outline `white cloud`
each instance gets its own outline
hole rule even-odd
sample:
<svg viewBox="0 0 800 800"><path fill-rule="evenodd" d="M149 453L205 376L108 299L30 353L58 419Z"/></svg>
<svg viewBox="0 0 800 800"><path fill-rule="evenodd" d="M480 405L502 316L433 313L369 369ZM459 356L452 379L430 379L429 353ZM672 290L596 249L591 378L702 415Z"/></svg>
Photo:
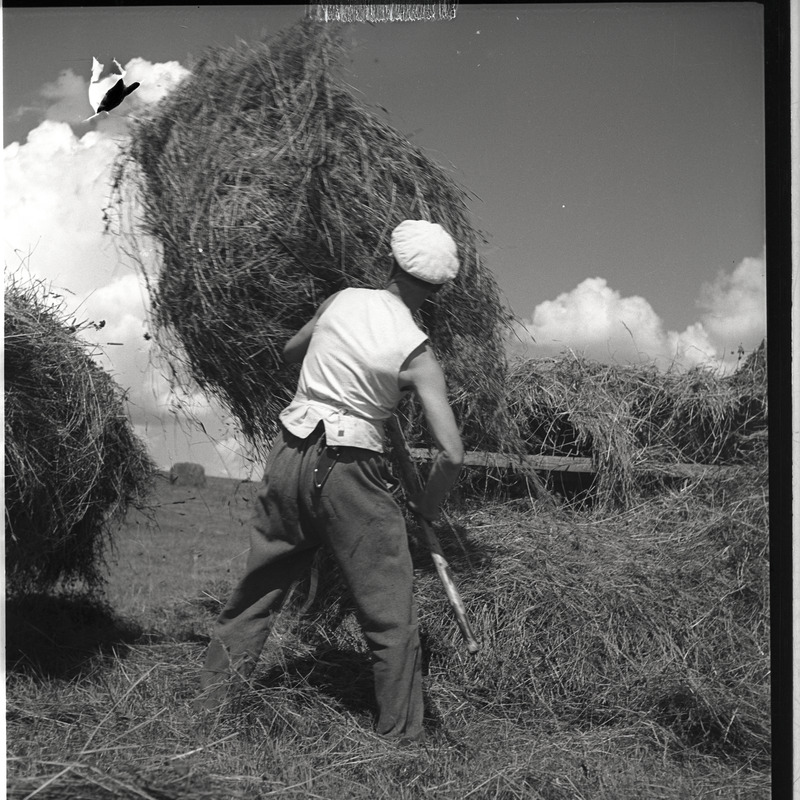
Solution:
<svg viewBox="0 0 800 800"><path fill-rule="evenodd" d="M203 422L210 438L204 439L192 431L160 369L152 364L153 344L145 339L147 296L139 275L106 228L113 164L121 146L127 142L129 119L144 115L189 73L178 62L154 63L135 57L125 64L126 81L142 84L119 109L88 124L83 120L93 112L88 103L89 58L84 76L67 70L42 88L36 105L17 110L21 113L38 112L41 123L29 133L26 143L11 143L4 150L3 248L5 265L13 268L24 262L31 273L67 291L68 305L81 318L106 323L99 331L87 331L85 337L102 348L97 358L129 392L131 416L161 466L182 460L202 462L210 474L243 474L253 470L232 426L214 404L199 396L180 399L184 409ZM569 348L601 360L694 364L699 362L720 363L742 344L747 350L756 347L765 333L764 255L746 259L732 271L701 287L698 321L682 332L668 331L648 301L640 296L624 297L601 278L589 278L570 291L537 306L522 332L529 332L536 340L527 348L530 355L554 354Z"/></svg>
<svg viewBox="0 0 800 800"><path fill-rule="evenodd" d="M766 333L765 292L765 257L747 258L729 274L721 273L713 283L704 284L700 291L699 319L681 332L666 329L662 320L647 300L638 296L625 297L600 277L586 279L573 289L538 305L516 332L523 343L515 348L530 356L555 355L568 349L603 362L632 363L653 363L660 367L689 367L701 364L725 370L735 365L737 351L740 345L747 351L755 349Z"/></svg>
<svg viewBox="0 0 800 800"><path fill-rule="evenodd" d="M124 101L140 105L149 106L160 101L180 83L190 72L176 61L153 63L138 57L132 59L123 66L126 72L125 83L139 82L141 86Z"/></svg>
<svg viewBox="0 0 800 800"><path fill-rule="evenodd" d="M40 97L45 102L44 115L47 120L78 124L92 113L88 103L88 96L87 92L88 80L74 73L71 68L61 72L57 80L53 82L45 84L40 91Z"/></svg>
<svg viewBox="0 0 800 800"><path fill-rule="evenodd" d="M104 228L103 212L108 203L111 168L118 151L117 143L98 132L89 132L79 139L65 122L45 121L30 133L25 144L13 143L4 149L3 247L5 264L15 267L30 253L30 268L37 274L81 296L112 279L118 269L116 255L110 241L103 236Z"/></svg>
<svg viewBox="0 0 800 800"><path fill-rule="evenodd" d="M145 288L137 275L130 273L119 278L87 295L81 307L81 319L90 321L101 327L85 329L82 338L98 347L95 360L123 386L127 389L132 406L132 416L136 420L147 414L155 414L159 411L158 394L153 391L154 374L151 368L152 350L152 340L145 339L146 328L145 311L148 305Z"/></svg>
<svg viewBox="0 0 800 800"><path fill-rule="evenodd" d="M647 300L637 296L625 297L607 285L605 278L587 278L571 291L561 294L555 300L542 302L534 310L531 320L525 322L525 328L535 341L527 347L531 355L553 355L569 349L600 361L626 363L655 362L664 368L675 361L687 364L693 364L713 358L715 351L701 323L693 326L682 333L665 330L662 321Z"/></svg>
<svg viewBox="0 0 800 800"><path fill-rule="evenodd" d="M729 274L720 272L714 282L705 284L701 290L699 305L704 311L702 318L704 325L720 351L729 351L740 346L749 351L756 348L766 333L766 256L764 252L758 257L745 259Z"/></svg>

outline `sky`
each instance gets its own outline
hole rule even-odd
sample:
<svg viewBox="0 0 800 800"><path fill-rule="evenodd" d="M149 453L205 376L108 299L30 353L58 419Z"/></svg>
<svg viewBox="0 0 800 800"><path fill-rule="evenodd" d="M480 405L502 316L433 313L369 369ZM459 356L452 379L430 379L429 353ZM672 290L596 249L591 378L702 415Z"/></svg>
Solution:
<svg viewBox="0 0 800 800"><path fill-rule="evenodd" d="M567 350L604 361L686 368L701 363L723 371L736 365L739 347L751 352L766 335L766 294L763 7L755 3L459 4L454 21L350 24L343 29L349 52L343 76L360 99L444 167L469 194L473 223L487 238L482 255L517 321L517 336L508 346L513 357L547 357ZM4 146L3 246L5 270L42 278L54 286L77 315L107 322L101 331L85 334L100 347L98 359L129 393L131 419L161 467L186 460L203 464L208 474L244 477L261 466L248 461L230 420L196 393L184 398L171 394L153 341L145 339L147 298L139 272L117 236L104 232L113 160L127 139L130 122L175 89L207 47L270 36L303 17L307 6L202 6L3 8ZM110 68L115 58L141 87L106 118L92 120L87 91L93 56ZM185 418L186 405L205 423L206 435Z"/></svg>

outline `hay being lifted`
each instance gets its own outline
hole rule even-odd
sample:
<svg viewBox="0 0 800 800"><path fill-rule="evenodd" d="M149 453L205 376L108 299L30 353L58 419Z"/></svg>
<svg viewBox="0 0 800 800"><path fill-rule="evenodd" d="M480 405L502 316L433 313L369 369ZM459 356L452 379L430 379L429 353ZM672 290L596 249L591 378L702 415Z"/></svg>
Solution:
<svg viewBox="0 0 800 800"><path fill-rule="evenodd" d="M396 224L409 217L440 222L457 240L463 268L456 282L442 291L421 319L444 365L466 438L494 447L503 434L504 326L507 320L494 279L480 261L477 236L469 222L464 193L441 167L360 104L335 75L340 50L329 25L302 21L269 43L211 50L160 107L153 119L140 123L133 135L129 157L120 162L118 183L127 193L138 188L144 208L143 230L162 243L162 267L149 278L156 337L173 365L180 363L201 388L217 398L236 417L247 440L258 448L275 433L278 414L294 393L297 370L282 363L282 345L310 318L325 297L347 286L383 287L390 268L389 235Z"/></svg>
<svg viewBox="0 0 800 800"><path fill-rule="evenodd" d="M494 279L480 261L477 236L468 219L465 194L442 168L388 125L362 107L336 75L340 47L330 25L303 21L268 43L210 50L152 118L135 128L128 159L121 161L118 182L123 191L139 190L144 209L143 230L160 241L163 251L162 266L149 279L156 336L173 365L180 362L199 386L222 402L238 421L246 438L258 448L274 435L278 413L290 400L296 384L296 368L282 364L281 347L331 293L346 287L383 287L391 265L389 239L392 228L405 218L423 218L441 223L458 242L462 267L458 280L443 290L421 319L443 363L465 439L472 447L497 448L505 432L503 394L505 367L503 340L507 318Z"/></svg>
<svg viewBox="0 0 800 800"><path fill-rule="evenodd" d="M41 285L10 280L5 288L5 468L6 576L8 592L51 589L60 582L83 581L90 588L97 588L101 582L102 555L110 539L112 522L122 516L130 503L144 498L156 471L141 441L135 435L125 413L123 392L113 379L92 361L78 335L84 325L68 321L58 308L47 302L47 293Z"/></svg>

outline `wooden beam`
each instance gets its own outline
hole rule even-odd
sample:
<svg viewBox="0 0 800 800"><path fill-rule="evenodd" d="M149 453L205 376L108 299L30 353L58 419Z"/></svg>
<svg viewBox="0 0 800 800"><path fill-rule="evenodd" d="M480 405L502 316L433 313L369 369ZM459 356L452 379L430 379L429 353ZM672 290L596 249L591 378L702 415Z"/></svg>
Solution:
<svg viewBox="0 0 800 800"><path fill-rule="evenodd" d="M580 457L539 456L535 455L518 456L478 451L465 452L464 464L468 466L491 468L524 470L528 469L577 473L593 473L597 471L590 458ZM696 478L701 477L719 477L737 469L736 467L694 464L651 465L635 470L641 473L670 475L676 477ZM408 448L413 460L423 462L433 460L437 451L420 448Z"/></svg>
<svg viewBox="0 0 800 800"><path fill-rule="evenodd" d="M580 458L530 455L520 457L503 454L475 451L465 452L464 462L466 466L478 466L482 467L522 469L527 468L549 471L582 472L595 472L590 458ZM433 460L436 455L436 451L419 448L410 448L411 457L418 461L426 461Z"/></svg>

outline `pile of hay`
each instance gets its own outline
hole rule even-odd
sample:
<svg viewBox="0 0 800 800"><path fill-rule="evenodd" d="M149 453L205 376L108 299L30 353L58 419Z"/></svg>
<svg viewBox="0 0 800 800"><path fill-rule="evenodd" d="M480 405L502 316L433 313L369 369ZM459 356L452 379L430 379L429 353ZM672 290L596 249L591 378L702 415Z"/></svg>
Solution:
<svg viewBox="0 0 800 800"><path fill-rule="evenodd" d="M89 324L68 320L59 307L48 302L48 292L42 284L7 278L5 292L5 466L6 580L9 593L47 590L61 583L83 581L90 590L102 584L101 566L104 549L110 538L112 522L123 516L129 504L143 499L150 488L156 469L127 419L123 392L113 379L93 362L78 334Z"/></svg>
<svg viewBox="0 0 800 800"><path fill-rule="evenodd" d="M470 225L464 194L445 170L357 101L337 74L341 50L333 25L303 20L270 41L209 51L153 115L135 128L130 148L118 164L119 203L138 197L144 209L140 231L156 238L163 250L162 264L148 278L155 335L169 362L230 410L248 441L258 450L274 436L278 413L293 396L298 369L282 364L281 348L330 294L345 287L383 287L391 265L389 238L392 228L405 218L423 218L441 223L458 242L462 269L456 281L441 292L420 317L445 368L465 437L472 448L499 449L507 430L503 397L506 363L503 345L509 314L500 302L497 286L478 254L479 238ZM419 413L407 406L407 419Z"/></svg>
<svg viewBox="0 0 800 800"><path fill-rule="evenodd" d="M729 377L702 367L686 371L660 371L652 366L604 364L569 354L557 358L519 361L509 369L508 407L526 451L532 454L591 458L597 473L594 490L600 502L630 504L646 486L658 488L674 471L675 464L690 464L724 466L746 466L760 469L767 459L767 398L766 347L764 343Z"/></svg>
<svg viewBox="0 0 800 800"><path fill-rule="evenodd" d="M730 480L711 498L696 493L669 492L620 516L552 519L532 530L530 514L521 514L515 527L494 528L491 515L479 512L466 528L484 549L484 563L472 566L452 548L452 558L464 597L485 646L479 659L465 664L467 691L489 704L500 696L509 714L539 715L588 727L640 724L653 725L653 737L677 752L689 747L765 767L770 763L770 612L768 509L765 472L762 485ZM442 605L429 611L430 642L440 642L441 659L454 670L459 660L441 644L444 632L435 614L443 614Z"/></svg>
<svg viewBox="0 0 800 800"><path fill-rule="evenodd" d="M521 504L481 504L458 516L458 537L445 525L438 531L481 648L475 656L468 655L447 600L424 547L414 549L417 595L431 718L466 715L472 707L535 729L547 725L645 738L653 749L679 759L693 750L756 769L768 769L770 754L770 576L766 471L759 482L743 482L732 476L712 491L670 491L621 513L578 514L562 509L533 514ZM298 641L316 644L315 658L325 663L328 650L366 652L351 603L328 559L309 619L299 625ZM278 651L281 658L292 660L291 642Z"/></svg>

